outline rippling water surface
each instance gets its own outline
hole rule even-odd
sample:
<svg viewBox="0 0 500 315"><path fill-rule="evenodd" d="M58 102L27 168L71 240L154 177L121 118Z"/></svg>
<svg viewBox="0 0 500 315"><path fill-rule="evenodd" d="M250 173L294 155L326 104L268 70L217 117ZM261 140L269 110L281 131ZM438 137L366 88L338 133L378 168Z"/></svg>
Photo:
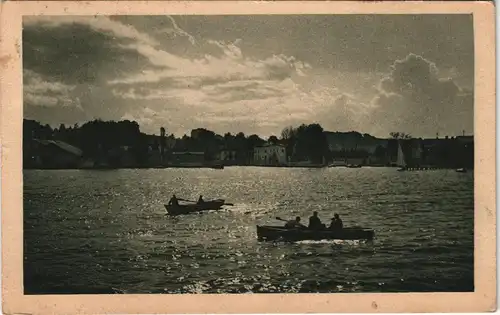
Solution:
<svg viewBox="0 0 500 315"><path fill-rule="evenodd" d="M26 293L136 293L353 292L461 291L473 291L473 174L450 171L401 172L388 168L361 168L297 169L242 167L233 167L222 170L199 169L122 170L104 171L24 171L24 284ZM336 212L340 213L345 225L359 225L375 229L376 237L373 243L332 241L279 244L257 242L255 224L283 224L272 219L277 216L292 218L300 214L305 221L315 209L325 223ZM223 198L236 205L222 211L173 217L167 216L163 205L173 193L185 198L195 199L202 193L206 199Z"/></svg>

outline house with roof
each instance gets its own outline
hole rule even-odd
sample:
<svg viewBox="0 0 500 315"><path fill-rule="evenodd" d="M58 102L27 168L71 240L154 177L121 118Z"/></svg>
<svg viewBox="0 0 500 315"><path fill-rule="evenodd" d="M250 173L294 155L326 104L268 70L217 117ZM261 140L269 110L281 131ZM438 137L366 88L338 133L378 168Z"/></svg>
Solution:
<svg viewBox="0 0 500 315"><path fill-rule="evenodd" d="M37 167L46 168L78 168L89 162L84 158L82 150L77 147L62 141L56 140L45 140L33 139L29 144L25 153L25 157L24 161L27 168L32 167L39 168Z"/></svg>
<svg viewBox="0 0 500 315"><path fill-rule="evenodd" d="M222 149L221 151L220 149L218 160L224 165L233 165L237 164L237 152L236 150L226 149Z"/></svg>
<svg viewBox="0 0 500 315"><path fill-rule="evenodd" d="M282 166L287 164L287 160L286 149L283 145L266 143L265 145L254 147L253 161L255 165Z"/></svg>

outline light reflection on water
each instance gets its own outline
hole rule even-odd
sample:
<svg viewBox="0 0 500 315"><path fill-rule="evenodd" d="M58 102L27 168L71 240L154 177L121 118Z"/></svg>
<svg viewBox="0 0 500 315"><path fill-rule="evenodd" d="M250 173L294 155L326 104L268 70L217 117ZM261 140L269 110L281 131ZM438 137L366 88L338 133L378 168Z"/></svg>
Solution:
<svg viewBox="0 0 500 315"><path fill-rule="evenodd" d="M234 167L222 170L184 169L96 171L25 171L24 217L25 221L25 293L159 293L336 292L473 291L473 173L460 174L452 171L404 172L383 168L342 169L291 169L244 167ZM284 224L274 217L291 218L299 215L306 221L312 211L318 211L324 223L339 211L346 226L358 225L375 229L376 237L373 243L354 241L306 241L290 244L257 242L255 228L257 224ZM165 216L164 205L173 193L188 199L195 199L202 193L205 199L222 198L236 205L223 210L176 217Z"/></svg>

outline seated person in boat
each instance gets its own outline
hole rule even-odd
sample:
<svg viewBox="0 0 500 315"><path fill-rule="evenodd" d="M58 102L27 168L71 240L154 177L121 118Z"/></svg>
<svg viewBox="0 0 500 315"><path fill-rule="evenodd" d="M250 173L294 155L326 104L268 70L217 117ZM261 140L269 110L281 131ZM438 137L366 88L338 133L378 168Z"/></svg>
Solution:
<svg viewBox="0 0 500 315"><path fill-rule="evenodd" d="M329 228L329 229L334 230L339 230L343 228L343 223L338 214L336 212L334 215L334 218L332 218L331 224Z"/></svg>
<svg viewBox="0 0 500 315"><path fill-rule="evenodd" d="M171 199L170 199L168 204L171 205L179 206L177 205L179 205L178 200L175 194L174 194Z"/></svg>
<svg viewBox="0 0 500 315"><path fill-rule="evenodd" d="M305 226L304 225L300 223L301 218L297 216L295 220L286 221L288 222L285 224L285 228L305 228Z"/></svg>
<svg viewBox="0 0 500 315"><path fill-rule="evenodd" d="M203 197L204 196L200 195L198 200L197 203L199 204L203 204L204 202Z"/></svg>
<svg viewBox="0 0 500 315"><path fill-rule="evenodd" d="M322 223L318 216L318 212L316 211L314 211L312 216L309 219L309 224L308 228L311 229L319 230L320 229L324 229L325 227L324 223L323 225Z"/></svg>

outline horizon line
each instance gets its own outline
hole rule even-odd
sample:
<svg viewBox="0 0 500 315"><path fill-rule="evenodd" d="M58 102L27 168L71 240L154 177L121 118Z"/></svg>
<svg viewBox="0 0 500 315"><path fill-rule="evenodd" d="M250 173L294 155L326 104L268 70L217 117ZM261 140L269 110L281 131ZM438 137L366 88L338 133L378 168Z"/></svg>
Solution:
<svg viewBox="0 0 500 315"><path fill-rule="evenodd" d="M318 124L323 128L323 132L330 133L341 133L345 134L352 133L357 133L363 136L367 135L377 139L387 140L394 139L389 136L383 137L378 137L366 132L361 132L356 130L344 131L336 130L336 131L324 129L319 122L313 122L309 123L302 123L296 126L286 125L282 130L289 127L296 128L302 125ZM154 133L151 134L141 131L141 126L138 121L125 119L117 120L104 120L100 118L95 118L95 119L86 121L82 123L75 123L71 125L67 125L61 122L59 125L65 125L66 128L74 128L77 124L79 128L83 125L94 121L107 122L113 122L118 123L127 121L135 123L139 126L139 132L148 136L161 136ZM220 134L205 127L196 127L198 128L191 129L191 131L200 129L204 129L212 132L216 135L223 136L228 133L235 136L240 133L243 133L247 137L255 135L264 140L269 139L272 135L282 140L281 135L270 134L265 136L255 133L245 133L241 131L235 133L227 132ZM435 137L412 136L410 133L411 139L441 139L468 136L474 137L474 133L466 133L464 129L462 134L449 135L449 134L440 135L438 131ZM43 126L49 125L52 130L58 129L60 127L52 127L52 124L47 123L45 124L38 120L34 119L23 118L23 121L27 120L36 122ZM192 136L186 132L182 135L177 135L173 133L170 134L166 133L166 137L170 136L174 136L174 138L181 138L185 136L190 137ZM160 128L165 128L166 132L168 128L161 126Z"/></svg>

